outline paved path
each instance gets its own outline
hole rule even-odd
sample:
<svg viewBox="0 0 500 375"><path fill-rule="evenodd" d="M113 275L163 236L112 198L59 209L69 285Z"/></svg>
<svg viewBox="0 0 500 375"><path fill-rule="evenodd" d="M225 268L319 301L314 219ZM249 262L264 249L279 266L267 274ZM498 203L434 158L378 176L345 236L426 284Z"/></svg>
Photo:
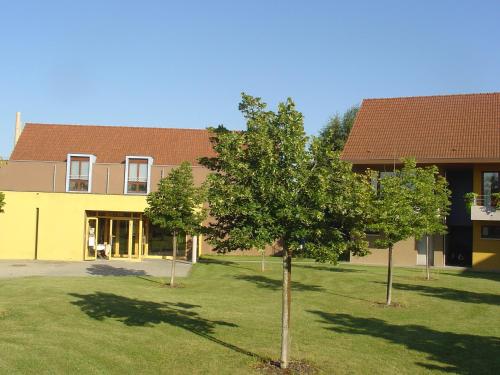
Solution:
<svg viewBox="0 0 500 375"><path fill-rule="evenodd" d="M139 276L170 277L171 262L167 260L158 260L148 259L140 262L136 261L115 260L77 261L72 262L64 261L45 261L23 260L0 260L0 278L4 278L34 276L52 276L56 277L63 276ZM176 276L184 277L187 276L191 268L191 263L183 261L177 261L176 266Z"/></svg>

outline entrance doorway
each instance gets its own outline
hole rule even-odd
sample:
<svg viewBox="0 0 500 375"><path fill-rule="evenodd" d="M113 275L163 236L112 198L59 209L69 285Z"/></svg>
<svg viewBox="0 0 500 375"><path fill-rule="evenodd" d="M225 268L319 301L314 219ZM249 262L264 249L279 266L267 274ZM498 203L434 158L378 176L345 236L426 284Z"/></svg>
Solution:
<svg viewBox="0 0 500 375"><path fill-rule="evenodd" d="M445 238L445 265L452 266L471 267L472 263L473 231L472 226L471 215L466 206L464 199L464 194L473 191L473 172L471 168L450 168L446 170L446 178L448 181L450 190L452 191L450 213L446 220L448 228L448 233Z"/></svg>
<svg viewBox="0 0 500 375"><path fill-rule="evenodd" d="M449 226L448 231L446 245L446 265L452 266L471 267L472 263L472 248L473 234L472 227L468 226Z"/></svg>
<svg viewBox="0 0 500 375"><path fill-rule="evenodd" d="M170 259L173 254L173 236L161 228L151 224L140 212L119 212L97 211L86 211L86 218L84 256L84 260L107 259L132 259L139 260L143 258L157 258ZM189 244L185 234L178 234L177 239L177 258L187 259L188 253L187 249L193 242Z"/></svg>
<svg viewBox="0 0 500 375"><path fill-rule="evenodd" d="M140 259L144 252L144 248L147 241L143 228L143 219L141 213L125 213L103 212L87 212L87 216L85 254L84 260L107 259Z"/></svg>

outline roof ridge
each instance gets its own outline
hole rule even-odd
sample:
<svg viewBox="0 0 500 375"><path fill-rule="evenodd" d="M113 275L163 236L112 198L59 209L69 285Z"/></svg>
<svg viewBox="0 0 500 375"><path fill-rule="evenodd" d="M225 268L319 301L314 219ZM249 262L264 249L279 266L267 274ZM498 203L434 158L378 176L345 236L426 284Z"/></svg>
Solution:
<svg viewBox="0 0 500 375"><path fill-rule="evenodd" d="M136 129L154 129L167 130L198 131L202 131L206 132L210 130L204 128L190 128L168 127L153 126L123 125L108 125L86 124L69 124L53 123L31 122L26 122L25 125L45 126L68 127L88 127L111 128Z"/></svg>
<svg viewBox="0 0 500 375"><path fill-rule="evenodd" d="M500 92L485 92L483 93L470 93L448 94L444 94L426 95L406 96L390 97L370 98L366 98L362 100L365 101L378 101L382 100L405 99L413 99L428 98L445 97L449 97L472 96L479 96L496 95L500 95Z"/></svg>

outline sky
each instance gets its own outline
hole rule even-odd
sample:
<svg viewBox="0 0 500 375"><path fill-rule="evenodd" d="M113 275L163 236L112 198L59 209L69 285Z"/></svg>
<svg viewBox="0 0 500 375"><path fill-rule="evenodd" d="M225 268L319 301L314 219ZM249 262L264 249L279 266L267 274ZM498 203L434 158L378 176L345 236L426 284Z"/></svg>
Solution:
<svg viewBox="0 0 500 375"><path fill-rule="evenodd" d="M244 129L245 123L238 109L241 92L261 97L273 108L288 97L292 97L305 118L305 127L308 134L317 134L331 116L361 102L363 98L450 94L500 91L500 1L421 0L417 1L235 1L130 1L120 0L50 1L0 0L0 155L8 159L13 147L15 112L20 110L24 122L150 126L189 128L201 128L222 124L231 129Z"/></svg>

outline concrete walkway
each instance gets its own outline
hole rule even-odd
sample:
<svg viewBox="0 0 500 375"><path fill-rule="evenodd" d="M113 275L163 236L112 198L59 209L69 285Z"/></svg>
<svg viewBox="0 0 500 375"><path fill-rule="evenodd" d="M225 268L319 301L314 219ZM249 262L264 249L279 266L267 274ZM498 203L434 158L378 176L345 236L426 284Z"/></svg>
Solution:
<svg viewBox="0 0 500 375"><path fill-rule="evenodd" d="M169 277L171 269L171 262L167 260L158 260L149 259L141 261L109 260L83 261L45 261L23 260L0 260L0 278L26 277L29 276L51 276L55 277L66 276L140 276ZM191 263L184 261L176 261L176 276L181 277L187 276L191 268Z"/></svg>

